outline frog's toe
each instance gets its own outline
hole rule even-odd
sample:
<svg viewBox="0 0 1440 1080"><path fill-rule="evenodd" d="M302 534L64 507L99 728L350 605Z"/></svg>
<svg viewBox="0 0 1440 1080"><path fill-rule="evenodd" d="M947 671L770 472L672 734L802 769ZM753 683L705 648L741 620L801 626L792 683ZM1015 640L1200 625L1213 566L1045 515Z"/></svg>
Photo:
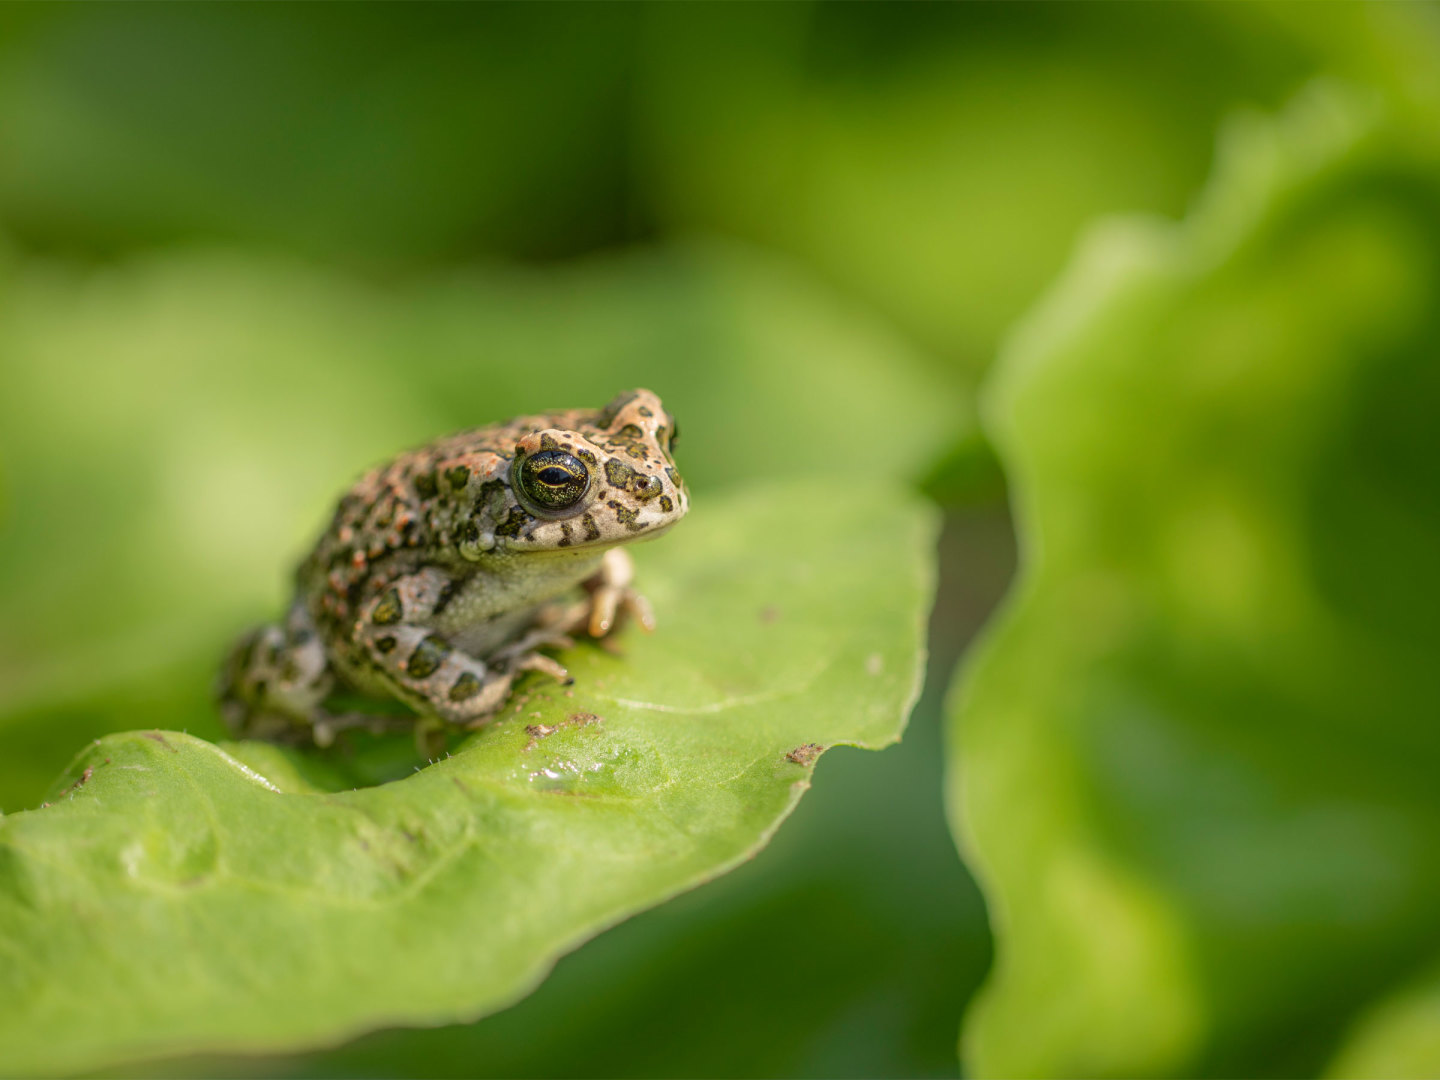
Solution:
<svg viewBox="0 0 1440 1080"><path fill-rule="evenodd" d="M567 684L573 682L567 668L552 657L536 652L528 655L519 660L515 665L516 671L536 671L550 676L560 682Z"/></svg>

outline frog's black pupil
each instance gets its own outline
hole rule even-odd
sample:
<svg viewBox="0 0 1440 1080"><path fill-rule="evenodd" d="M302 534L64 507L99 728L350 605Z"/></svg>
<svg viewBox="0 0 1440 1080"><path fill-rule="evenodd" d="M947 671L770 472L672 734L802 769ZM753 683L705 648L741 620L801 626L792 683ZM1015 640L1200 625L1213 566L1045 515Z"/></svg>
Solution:
<svg viewBox="0 0 1440 1080"><path fill-rule="evenodd" d="M560 450L543 450L520 463L519 474L520 489L539 512L567 510L581 502L589 487L591 478L582 462L570 454Z"/></svg>

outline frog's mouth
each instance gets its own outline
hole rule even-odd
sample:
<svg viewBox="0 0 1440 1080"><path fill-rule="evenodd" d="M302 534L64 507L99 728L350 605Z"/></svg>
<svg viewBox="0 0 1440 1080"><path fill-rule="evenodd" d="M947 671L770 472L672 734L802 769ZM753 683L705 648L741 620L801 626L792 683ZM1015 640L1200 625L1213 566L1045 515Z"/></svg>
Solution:
<svg viewBox="0 0 1440 1080"><path fill-rule="evenodd" d="M604 548L650 540L666 533L683 517L683 512L645 518L631 508L620 507L597 521L597 513L591 512L561 521L538 520L515 536L501 537L505 550L513 552L573 552Z"/></svg>

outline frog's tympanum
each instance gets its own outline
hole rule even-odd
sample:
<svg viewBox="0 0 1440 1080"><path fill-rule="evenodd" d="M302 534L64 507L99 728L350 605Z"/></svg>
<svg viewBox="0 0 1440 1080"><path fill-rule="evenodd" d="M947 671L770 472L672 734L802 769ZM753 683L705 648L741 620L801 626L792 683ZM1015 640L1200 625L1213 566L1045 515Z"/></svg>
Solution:
<svg viewBox="0 0 1440 1080"><path fill-rule="evenodd" d="M654 624L648 606L631 588L632 564L624 545L658 536L685 516L689 499L672 457L677 427L655 394L640 389L621 394L601 410L562 410L452 435L402 455L362 477L342 498L330 524L296 575L296 596L283 625L264 626L241 638L224 667L220 694L226 720L237 734L277 738L305 735L324 745L344 726L385 726L379 717L329 710L326 700L343 691L399 699L422 716L461 726L477 726L498 712L518 674L531 669L566 680L566 669L539 649L568 646L577 632L603 638L626 613L647 630Z"/></svg>

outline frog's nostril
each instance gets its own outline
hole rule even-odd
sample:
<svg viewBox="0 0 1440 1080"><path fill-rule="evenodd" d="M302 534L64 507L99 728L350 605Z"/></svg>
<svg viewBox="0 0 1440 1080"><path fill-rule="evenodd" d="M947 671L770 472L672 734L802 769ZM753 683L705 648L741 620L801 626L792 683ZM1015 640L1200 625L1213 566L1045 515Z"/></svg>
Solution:
<svg viewBox="0 0 1440 1080"><path fill-rule="evenodd" d="M653 499L660 495L663 489L663 484L659 477L651 475L638 482L635 487L635 497L641 500L648 500Z"/></svg>

